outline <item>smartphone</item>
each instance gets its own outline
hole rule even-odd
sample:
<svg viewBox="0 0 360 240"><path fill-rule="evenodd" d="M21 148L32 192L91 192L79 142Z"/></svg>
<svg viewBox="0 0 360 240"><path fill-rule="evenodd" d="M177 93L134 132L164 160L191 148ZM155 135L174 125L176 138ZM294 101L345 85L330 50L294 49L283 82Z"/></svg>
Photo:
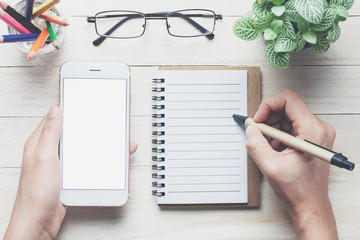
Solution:
<svg viewBox="0 0 360 240"><path fill-rule="evenodd" d="M127 64L119 62L66 62L60 68L60 104L64 115L63 128L59 148L62 171L62 181L60 198L62 203L69 206L122 206L127 202L129 193L129 120L130 98L130 70Z"/></svg>

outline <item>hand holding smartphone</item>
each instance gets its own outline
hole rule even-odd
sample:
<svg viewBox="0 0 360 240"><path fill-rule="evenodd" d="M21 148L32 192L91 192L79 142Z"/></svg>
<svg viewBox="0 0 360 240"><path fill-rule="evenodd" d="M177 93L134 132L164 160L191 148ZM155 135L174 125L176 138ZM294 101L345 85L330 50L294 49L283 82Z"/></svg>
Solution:
<svg viewBox="0 0 360 240"><path fill-rule="evenodd" d="M64 122L63 131L60 141L60 160L62 168L62 184L60 197L63 204L70 206L121 206L127 202L129 190L129 120L130 98L130 70L126 64L119 62L67 62L62 65L60 72L60 104L64 114Z"/></svg>

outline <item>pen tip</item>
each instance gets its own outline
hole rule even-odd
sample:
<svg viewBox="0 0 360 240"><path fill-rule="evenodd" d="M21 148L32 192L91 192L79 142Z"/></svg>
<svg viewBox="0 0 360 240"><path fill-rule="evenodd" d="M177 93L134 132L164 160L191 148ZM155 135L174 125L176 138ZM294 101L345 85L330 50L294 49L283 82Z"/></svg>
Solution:
<svg viewBox="0 0 360 240"><path fill-rule="evenodd" d="M237 123L241 125L245 125L245 122L248 117L246 116L239 115L237 114L233 114L233 118Z"/></svg>

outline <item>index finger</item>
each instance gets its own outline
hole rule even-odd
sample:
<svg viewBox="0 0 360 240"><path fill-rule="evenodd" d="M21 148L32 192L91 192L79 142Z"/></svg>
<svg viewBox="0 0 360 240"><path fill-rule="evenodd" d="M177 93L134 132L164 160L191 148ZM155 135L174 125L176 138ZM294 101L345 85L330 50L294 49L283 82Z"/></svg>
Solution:
<svg viewBox="0 0 360 240"><path fill-rule="evenodd" d="M294 122L302 118L307 115L312 114L305 104L295 91L291 90L288 90L268 98L262 101L257 112L254 117L255 122L263 122L269 118L272 113L276 112L285 111L286 115L291 122Z"/></svg>

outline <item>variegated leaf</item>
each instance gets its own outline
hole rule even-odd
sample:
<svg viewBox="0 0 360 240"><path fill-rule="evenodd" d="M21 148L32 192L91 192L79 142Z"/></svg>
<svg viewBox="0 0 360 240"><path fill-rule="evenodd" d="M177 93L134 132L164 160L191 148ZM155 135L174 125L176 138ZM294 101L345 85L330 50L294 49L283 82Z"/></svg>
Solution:
<svg viewBox="0 0 360 240"><path fill-rule="evenodd" d="M256 16L260 18L263 17L265 17L272 14L271 9L274 5L272 2L265 2L260 4L256 3L253 6L253 11Z"/></svg>
<svg viewBox="0 0 360 240"><path fill-rule="evenodd" d="M248 18L252 19L256 21L258 18L254 13L253 10L251 10L245 14L244 17L244 18Z"/></svg>
<svg viewBox="0 0 360 240"><path fill-rule="evenodd" d="M328 32L328 40L331 42L336 42L339 38L341 34L341 30L338 24L337 23L333 23L333 24L329 31Z"/></svg>
<svg viewBox="0 0 360 240"><path fill-rule="evenodd" d="M290 54L288 53L278 53L274 51L274 49L275 43L273 42L269 44L268 43L266 50L266 56L269 62L274 66L278 68L285 68L289 67L290 61Z"/></svg>
<svg viewBox="0 0 360 240"><path fill-rule="evenodd" d="M276 40L275 46L274 47L274 51L278 53L285 52L291 52L296 48L296 44L294 40L284 37L279 36Z"/></svg>
<svg viewBox="0 0 360 240"><path fill-rule="evenodd" d="M295 9L296 1L298 0L290 0L285 3L285 12L284 14L286 18L293 22L298 22L298 21L301 17L296 8Z"/></svg>
<svg viewBox="0 0 360 240"><path fill-rule="evenodd" d="M236 21L233 27L233 30L236 35L240 38L244 40L250 41L256 39L261 36L261 31L255 28L253 24L254 22L254 20L249 18L241 18Z"/></svg>
<svg viewBox="0 0 360 240"><path fill-rule="evenodd" d="M282 20L276 19L278 20L273 20L270 25L270 27L276 34L277 32L277 34L282 32L284 23L283 22Z"/></svg>
<svg viewBox="0 0 360 240"><path fill-rule="evenodd" d="M332 4L338 6L342 6L346 8L348 10L353 6L354 2L354 0L330 0L330 4Z"/></svg>
<svg viewBox="0 0 360 240"><path fill-rule="evenodd" d="M346 19L349 17L349 14L346 8L342 6L336 6L336 9L335 7L338 16L339 16Z"/></svg>
<svg viewBox="0 0 360 240"><path fill-rule="evenodd" d="M278 6L284 3L286 1L284 0L272 0L273 3L277 6Z"/></svg>
<svg viewBox="0 0 360 240"><path fill-rule="evenodd" d="M317 43L311 46L312 49L317 52L320 53L326 52L329 48L330 47L330 43L328 39L324 38L321 38L321 40L320 38L318 42L317 40Z"/></svg>
<svg viewBox="0 0 360 240"><path fill-rule="evenodd" d="M312 30L319 32L320 31L324 31L330 28L336 17L337 13L337 12L335 9L331 8L326 8L324 14L322 21L318 24L316 24L312 25Z"/></svg>
<svg viewBox="0 0 360 240"><path fill-rule="evenodd" d="M303 38L302 36L297 36L295 40L296 47L295 48L293 51L294 53L298 52L304 48L306 43L306 42Z"/></svg>
<svg viewBox="0 0 360 240"><path fill-rule="evenodd" d="M285 6L281 5L282 6L276 6L272 7L271 11L272 11L273 14L279 17L283 15L285 10Z"/></svg>
<svg viewBox="0 0 360 240"><path fill-rule="evenodd" d="M306 20L312 23L317 24L321 22L325 9L324 5L323 0L297 0L297 4L295 4L295 7L301 16Z"/></svg>
<svg viewBox="0 0 360 240"><path fill-rule="evenodd" d="M269 29L265 29L264 34L264 39L267 41L276 39L277 35L277 33L275 33L272 29L268 28Z"/></svg>
<svg viewBox="0 0 360 240"><path fill-rule="evenodd" d="M283 21L283 27L282 34L286 37L291 38L295 38L295 32L294 27L291 21L285 18Z"/></svg>
<svg viewBox="0 0 360 240"><path fill-rule="evenodd" d="M310 23L304 19L302 18L300 18L297 24L297 28L302 32L306 32L310 26Z"/></svg>
<svg viewBox="0 0 360 240"><path fill-rule="evenodd" d="M254 27L260 30L265 30L263 29L269 28L271 22L274 16L273 15L269 15L265 17L259 18L253 23Z"/></svg>

